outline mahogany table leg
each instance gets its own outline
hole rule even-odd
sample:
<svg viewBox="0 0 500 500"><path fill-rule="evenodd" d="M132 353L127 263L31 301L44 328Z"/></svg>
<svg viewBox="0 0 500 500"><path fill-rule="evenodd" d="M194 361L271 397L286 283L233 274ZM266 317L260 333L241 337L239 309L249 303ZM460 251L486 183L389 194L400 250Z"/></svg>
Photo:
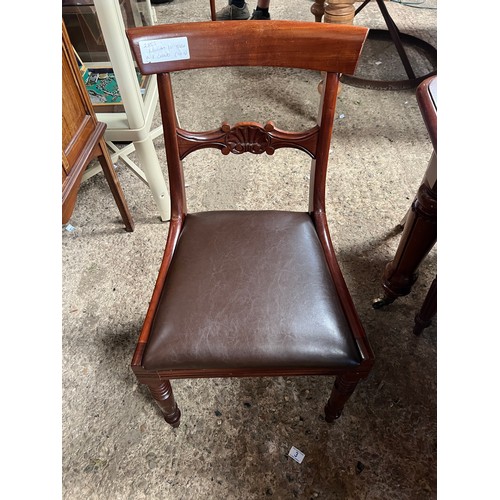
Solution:
<svg viewBox="0 0 500 500"><path fill-rule="evenodd" d="M437 313L437 276L433 281L420 310L415 317L415 323L413 331L414 335L420 335L426 327L430 326L432 319Z"/></svg>
<svg viewBox="0 0 500 500"><path fill-rule="evenodd" d="M387 264L383 276L383 285L384 296L373 302L373 308L380 308L393 302L396 298L409 294L418 276L418 267L437 241L437 196L436 155L433 153L422 183L405 221L403 231L394 259Z"/></svg>

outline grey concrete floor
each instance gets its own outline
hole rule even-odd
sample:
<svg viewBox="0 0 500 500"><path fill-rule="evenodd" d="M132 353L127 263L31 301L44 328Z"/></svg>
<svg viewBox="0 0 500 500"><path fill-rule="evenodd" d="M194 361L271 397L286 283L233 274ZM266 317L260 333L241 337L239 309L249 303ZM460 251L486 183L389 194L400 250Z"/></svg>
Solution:
<svg viewBox="0 0 500 500"><path fill-rule="evenodd" d="M436 246L422 264L412 293L382 310L373 310L371 300L380 295L382 270L395 253L400 236L393 231L409 208L433 150L413 90L381 91L343 85L337 108L328 181L328 218L339 262L377 358L371 376L359 386L347 404L343 416L331 427L321 416L333 382L331 377L254 379L175 380L172 384L183 415L179 429L173 430L162 419L145 387L138 385L129 365L147 307L165 244L168 222L161 222L149 189L120 163L117 172L136 224L134 233L126 233L102 173L83 183L71 221L74 231L62 230L62 489L64 499L272 499L425 499L437 497L436 475L436 321L417 339L412 333L413 319L436 272ZM233 69L224 71L199 70L192 75L174 74L180 121L187 128L216 127L223 119L275 120L280 129L309 127L315 117L319 96L316 90L320 74L285 70ZM309 161L304 154L280 150L272 157L222 157L218 152L204 151L191 155L185 162L189 210L257 208L303 210L306 202ZM387 4L401 31L418 36L436 46L436 11ZM209 20L208 1L176 0L156 7L158 22ZM273 19L313 20L310 0L270 0ZM398 78L401 70L396 56L388 46L373 49L375 61L365 60L360 70ZM355 23L381 29L384 25L376 6L370 5L357 18ZM301 465L286 456L293 445L306 455ZM164 147L160 138L155 143L161 164L165 165ZM219 106L222 114L213 117L213 109Z"/></svg>

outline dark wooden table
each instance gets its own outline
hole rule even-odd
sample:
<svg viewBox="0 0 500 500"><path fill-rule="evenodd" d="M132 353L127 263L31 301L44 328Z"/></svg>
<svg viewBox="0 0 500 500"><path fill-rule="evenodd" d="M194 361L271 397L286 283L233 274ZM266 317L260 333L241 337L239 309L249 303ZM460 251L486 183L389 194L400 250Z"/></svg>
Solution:
<svg viewBox="0 0 500 500"><path fill-rule="evenodd" d="M403 222L403 232L394 259L386 265L382 280L384 296L374 301L373 308L380 308L393 302L399 297L409 294L418 276L418 268L437 241L437 76L432 76L421 83L417 88L416 97L434 149L421 184L417 192L414 200ZM427 297L421 310L417 315L415 333L420 333L424 327L429 325L436 311L436 299L437 277L431 286Z"/></svg>

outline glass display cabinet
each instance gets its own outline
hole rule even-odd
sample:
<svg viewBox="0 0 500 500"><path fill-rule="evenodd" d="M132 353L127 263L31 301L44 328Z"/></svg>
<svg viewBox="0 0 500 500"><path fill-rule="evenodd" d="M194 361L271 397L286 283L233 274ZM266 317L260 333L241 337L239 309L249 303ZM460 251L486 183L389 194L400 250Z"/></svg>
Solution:
<svg viewBox="0 0 500 500"><path fill-rule="evenodd" d="M161 128L151 129L152 121L158 101L156 77L142 77L136 67L125 34L126 28L153 24L157 21L149 0L62 0L62 16L78 59L82 76L98 119L107 124L105 139L110 150L111 158L114 163L119 159L136 175L149 186L159 211L160 218L164 221L170 219L170 204L165 180L152 140L161 134ZM83 181L101 170L97 165L88 169L84 176ZM140 167L128 157L134 150Z"/></svg>

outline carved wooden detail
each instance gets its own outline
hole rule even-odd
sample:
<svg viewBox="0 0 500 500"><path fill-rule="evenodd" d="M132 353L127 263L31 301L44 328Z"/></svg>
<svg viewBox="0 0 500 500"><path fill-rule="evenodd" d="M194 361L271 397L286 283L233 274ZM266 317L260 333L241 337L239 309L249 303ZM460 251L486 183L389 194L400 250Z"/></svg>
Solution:
<svg viewBox="0 0 500 500"><path fill-rule="evenodd" d="M286 147L298 149L308 154L311 158L315 158L319 127L317 125L312 128L302 132L288 132L276 128L273 122L269 121L265 126L255 122L240 122L232 127L225 121L219 129L205 132L191 132L178 128L177 135L179 146L179 154L181 159L196 150L211 147L219 149L225 156L230 153L237 154L247 153L258 154L266 153L271 156L276 149Z"/></svg>
<svg viewBox="0 0 500 500"><path fill-rule="evenodd" d="M258 125L238 125L232 128L225 123L222 127L222 131L226 133L224 140L226 146L220 151L226 155L230 153L239 154L247 152L255 154L261 154L265 152L268 154L273 154L275 149L271 147L271 138L265 129Z"/></svg>

